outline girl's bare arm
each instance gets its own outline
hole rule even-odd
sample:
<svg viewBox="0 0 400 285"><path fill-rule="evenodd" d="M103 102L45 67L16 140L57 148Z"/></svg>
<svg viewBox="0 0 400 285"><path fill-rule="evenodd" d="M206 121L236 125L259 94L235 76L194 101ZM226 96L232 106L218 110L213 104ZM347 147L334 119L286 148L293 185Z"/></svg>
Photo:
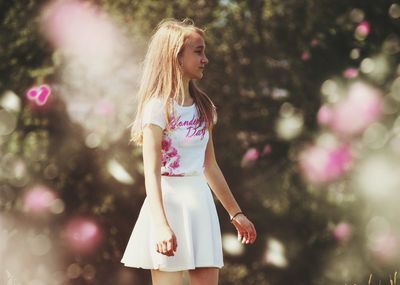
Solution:
<svg viewBox="0 0 400 285"><path fill-rule="evenodd" d="M230 190L228 185L221 170L218 165L215 156L214 149L212 137L212 132L210 129L209 136L209 140L206 148L204 165L205 167L204 173L206 177L208 183L210 187L215 194L218 199L229 214L231 218L233 215L241 210L231 191Z"/></svg>
<svg viewBox="0 0 400 285"><path fill-rule="evenodd" d="M149 200L153 219L156 225L169 225L165 215L165 211L162 200L161 187L161 161L160 156L161 152L162 130L159 126L152 124L147 124L143 130L143 158L146 194Z"/></svg>
<svg viewBox="0 0 400 285"><path fill-rule="evenodd" d="M225 179L216 161L212 137L212 132L210 129L210 135L208 143L206 148L205 159L205 168L204 172L208 183L210 187L224 207L229 214L231 219L233 215L234 215L241 210L232 193L229 188ZM243 243L249 244L254 243L257 235L256 230L252 222L244 215L238 215L233 219L233 223L237 230L238 234L238 239Z"/></svg>

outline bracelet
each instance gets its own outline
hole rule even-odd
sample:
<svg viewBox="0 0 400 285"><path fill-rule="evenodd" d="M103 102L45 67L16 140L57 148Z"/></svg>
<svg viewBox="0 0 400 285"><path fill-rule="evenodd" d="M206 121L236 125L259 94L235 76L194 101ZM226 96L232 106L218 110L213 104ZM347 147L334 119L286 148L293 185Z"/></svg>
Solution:
<svg viewBox="0 0 400 285"><path fill-rule="evenodd" d="M230 220L231 224L233 221L233 220L237 215L242 214L244 215L244 213L240 211L241 212L237 212L235 215L234 214Z"/></svg>

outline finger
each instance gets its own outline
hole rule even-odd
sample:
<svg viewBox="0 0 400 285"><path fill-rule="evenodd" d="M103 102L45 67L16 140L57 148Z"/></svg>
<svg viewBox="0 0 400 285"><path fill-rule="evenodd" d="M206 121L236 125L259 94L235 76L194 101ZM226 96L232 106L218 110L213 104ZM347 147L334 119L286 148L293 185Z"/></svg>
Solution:
<svg viewBox="0 0 400 285"><path fill-rule="evenodd" d="M246 230L245 238L246 236L245 242L246 244L251 243L254 235L255 235L254 232L255 230L253 224L250 222Z"/></svg>
<svg viewBox="0 0 400 285"><path fill-rule="evenodd" d="M173 241L169 241L171 242L168 242L168 246L167 247L168 251L170 254L170 256L173 256L174 254L174 249L173 251L174 246Z"/></svg>
<svg viewBox="0 0 400 285"><path fill-rule="evenodd" d="M238 231L238 239L240 242L243 236L243 233L240 231Z"/></svg>
<svg viewBox="0 0 400 285"><path fill-rule="evenodd" d="M254 226L255 225L252 225L253 231L253 236L254 234L253 241L253 243L256 239L257 235L256 230Z"/></svg>
<svg viewBox="0 0 400 285"><path fill-rule="evenodd" d="M246 243L248 244L252 242L253 236L254 236L252 228L251 227L247 233L247 239Z"/></svg>
<svg viewBox="0 0 400 285"><path fill-rule="evenodd" d="M255 227L253 223L252 222L251 226L253 229L254 239L256 239L257 235L256 227Z"/></svg>
<svg viewBox="0 0 400 285"><path fill-rule="evenodd" d="M170 242L169 244L170 248L169 247L170 256L174 256L174 251L176 251L176 247L177 247L176 243L176 239L174 236L173 238Z"/></svg>
<svg viewBox="0 0 400 285"><path fill-rule="evenodd" d="M242 239L241 242L244 243L245 243L248 237L248 235L247 231L243 231L242 235Z"/></svg>
<svg viewBox="0 0 400 285"><path fill-rule="evenodd" d="M167 251L167 245L165 241L162 243L162 253L164 253L164 255Z"/></svg>
<svg viewBox="0 0 400 285"><path fill-rule="evenodd" d="M251 234L249 232L248 237L246 243L249 244L251 243L253 238Z"/></svg>
<svg viewBox="0 0 400 285"><path fill-rule="evenodd" d="M170 251L168 252L172 251L173 247L173 241L171 240L167 242L167 251Z"/></svg>
<svg viewBox="0 0 400 285"><path fill-rule="evenodd" d="M241 240L243 238L245 231L242 227L240 227L237 229L238 233L238 239Z"/></svg>
<svg viewBox="0 0 400 285"><path fill-rule="evenodd" d="M250 243L254 243L256 238L256 235L254 231L251 231L250 234Z"/></svg>
<svg viewBox="0 0 400 285"><path fill-rule="evenodd" d="M242 236L241 242L244 243L247 237L247 233L243 233Z"/></svg>
<svg viewBox="0 0 400 285"><path fill-rule="evenodd" d="M249 232L246 232L244 238L244 243L247 244L248 244L250 239L250 235Z"/></svg>

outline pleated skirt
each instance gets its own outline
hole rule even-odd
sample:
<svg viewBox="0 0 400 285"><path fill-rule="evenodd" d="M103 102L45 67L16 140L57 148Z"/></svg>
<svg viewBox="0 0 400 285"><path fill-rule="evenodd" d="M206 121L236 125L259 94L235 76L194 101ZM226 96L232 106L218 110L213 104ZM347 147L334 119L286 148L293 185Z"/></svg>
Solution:
<svg viewBox="0 0 400 285"><path fill-rule="evenodd" d="M214 200L205 176L203 174L192 176L161 176L161 189L167 220L177 239L177 249L172 256L167 256L157 252L154 234L154 225L152 220L150 204L147 196L144 201L125 250L121 261L125 266L146 269L158 269L162 271L179 271L193 269L200 267L216 267L220 268L224 267L220 225Z"/></svg>

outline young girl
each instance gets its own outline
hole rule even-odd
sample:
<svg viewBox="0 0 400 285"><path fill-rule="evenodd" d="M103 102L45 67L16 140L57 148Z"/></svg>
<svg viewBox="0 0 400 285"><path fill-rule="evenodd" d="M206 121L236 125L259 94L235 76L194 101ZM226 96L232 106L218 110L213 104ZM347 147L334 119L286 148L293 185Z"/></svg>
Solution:
<svg viewBox="0 0 400 285"><path fill-rule="evenodd" d="M253 224L242 212L231 192L215 158L212 136L212 130L216 120L216 108L208 96L196 86L195 81L201 79L208 60L205 55L204 31L194 26L190 20L179 21L170 19L160 23L151 39L145 59L143 75L139 91L138 111L132 127L131 140L137 144L142 145L146 196L122 259L124 266L150 269L154 285L182 284L182 272L188 269L191 285L218 284L219 269L223 267L223 257L220 226L214 201L210 188L225 208L238 232L238 239L244 244L253 244L256 238L256 231Z"/></svg>

